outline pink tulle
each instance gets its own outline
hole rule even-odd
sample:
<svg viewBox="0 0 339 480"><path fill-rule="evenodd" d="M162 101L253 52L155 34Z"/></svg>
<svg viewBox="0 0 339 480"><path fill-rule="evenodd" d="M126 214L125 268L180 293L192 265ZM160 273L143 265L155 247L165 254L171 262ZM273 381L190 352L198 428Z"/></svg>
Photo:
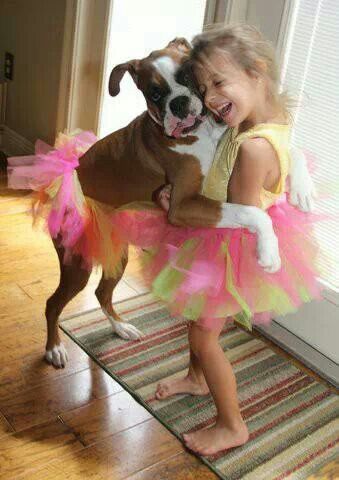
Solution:
<svg viewBox="0 0 339 480"><path fill-rule="evenodd" d="M82 132L72 137L65 137L55 150L39 139L35 144L35 155L22 157L13 157L8 159L8 187L15 189L29 189L40 193L33 206L33 218L40 216L43 204L47 202L48 196L46 189L50 187L55 180L59 179L61 183L54 198L51 198L47 221L49 233L54 238L61 234L62 244L66 249L73 248L79 240L84 231L85 225L81 207L76 200L73 179L73 172L79 164L79 157L97 140L94 134L90 132Z"/></svg>
<svg viewBox="0 0 339 480"><path fill-rule="evenodd" d="M161 285L167 291L163 299L167 301L173 314L181 315L193 298L202 295L206 302L200 314L200 323L208 328L217 324L217 318L233 315L243 310L238 298L243 299L253 316L252 323L268 323L274 314L283 314L295 310L305 301L320 297L320 286L316 279L317 271L315 265L318 249L312 235L312 224L322 218L315 214L307 214L290 205L284 198L268 210L279 241L279 247L282 260L282 268L275 274L266 273L258 263L256 250L257 240L256 235L243 228L233 229L199 228L190 228L176 227L168 224L166 216L162 211L150 211L120 212L115 220L120 232L124 232L126 240L139 247L156 249L143 274L150 285L154 284L169 266L170 272ZM169 288L172 273L177 272L181 277L180 284ZM185 249L188 240L191 244ZM230 278L233 286L231 289Z"/></svg>
<svg viewBox="0 0 339 480"><path fill-rule="evenodd" d="M35 143L35 155L20 157L12 157L8 159L8 184L9 188L18 189L28 189L38 191L47 186L59 176L73 171L79 164L79 156L98 140L92 132L82 132L73 137L68 137L64 145L59 146L55 149L40 140Z"/></svg>

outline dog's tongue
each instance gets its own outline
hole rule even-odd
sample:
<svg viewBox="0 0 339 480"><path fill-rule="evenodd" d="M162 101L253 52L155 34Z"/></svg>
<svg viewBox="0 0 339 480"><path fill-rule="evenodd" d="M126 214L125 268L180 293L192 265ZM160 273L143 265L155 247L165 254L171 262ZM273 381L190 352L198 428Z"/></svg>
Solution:
<svg viewBox="0 0 339 480"><path fill-rule="evenodd" d="M189 115L183 120L175 119L177 120L174 129L173 129L171 134L174 138L178 138L181 136L184 129L193 126L197 118L193 115Z"/></svg>

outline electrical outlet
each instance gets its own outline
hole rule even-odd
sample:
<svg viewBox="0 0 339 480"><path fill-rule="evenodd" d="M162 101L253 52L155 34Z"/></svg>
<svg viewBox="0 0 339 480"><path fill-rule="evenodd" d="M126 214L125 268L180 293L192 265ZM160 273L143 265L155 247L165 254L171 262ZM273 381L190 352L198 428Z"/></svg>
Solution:
<svg viewBox="0 0 339 480"><path fill-rule="evenodd" d="M4 70L5 78L8 80L13 80L14 60L14 55L8 52L5 52L5 57Z"/></svg>

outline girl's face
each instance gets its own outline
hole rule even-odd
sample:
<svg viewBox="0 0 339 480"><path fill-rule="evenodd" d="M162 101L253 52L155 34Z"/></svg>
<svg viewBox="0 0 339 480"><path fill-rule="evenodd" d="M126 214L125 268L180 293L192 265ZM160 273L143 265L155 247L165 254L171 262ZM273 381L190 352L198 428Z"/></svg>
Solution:
<svg viewBox="0 0 339 480"><path fill-rule="evenodd" d="M203 96L206 107L230 127L238 126L243 122L256 123L257 113L256 107L259 101L258 77L250 75L245 71L235 62L217 51L212 52L202 66L197 68L195 72L197 79L200 92Z"/></svg>

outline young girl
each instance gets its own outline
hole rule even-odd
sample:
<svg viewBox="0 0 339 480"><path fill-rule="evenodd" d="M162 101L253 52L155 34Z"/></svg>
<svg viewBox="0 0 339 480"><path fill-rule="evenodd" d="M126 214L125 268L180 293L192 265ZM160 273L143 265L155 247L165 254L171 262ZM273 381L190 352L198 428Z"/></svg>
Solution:
<svg viewBox="0 0 339 480"><path fill-rule="evenodd" d="M187 447L203 455L211 455L219 451L244 444L249 439L249 432L240 412L235 377L230 363L218 342L226 317L235 316L250 329L251 323L294 311L303 303L319 296L314 264L317 248L310 235L310 217L287 204L284 194L289 165L288 149L290 129L284 97L278 93L278 76L272 48L253 27L241 25L199 35L194 39L191 58L196 81L207 108L229 127L220 143L212 166L204 181L203 194L213 199L268 209L278 238L282 262L282 269L273 275L267 274L257 263L255 248L255 235L245 229L186 229L169 226L164 244L158 246L147 268L155 293L167 302L173 313L182 315L189 321L190 364L187 375L183 379L160 382L155 395L160 400L181 392L200 396L211 392L217 409L216 426L183 435ZM168 211L170 190L166 188L160 195L160 204Z"/></svg>

